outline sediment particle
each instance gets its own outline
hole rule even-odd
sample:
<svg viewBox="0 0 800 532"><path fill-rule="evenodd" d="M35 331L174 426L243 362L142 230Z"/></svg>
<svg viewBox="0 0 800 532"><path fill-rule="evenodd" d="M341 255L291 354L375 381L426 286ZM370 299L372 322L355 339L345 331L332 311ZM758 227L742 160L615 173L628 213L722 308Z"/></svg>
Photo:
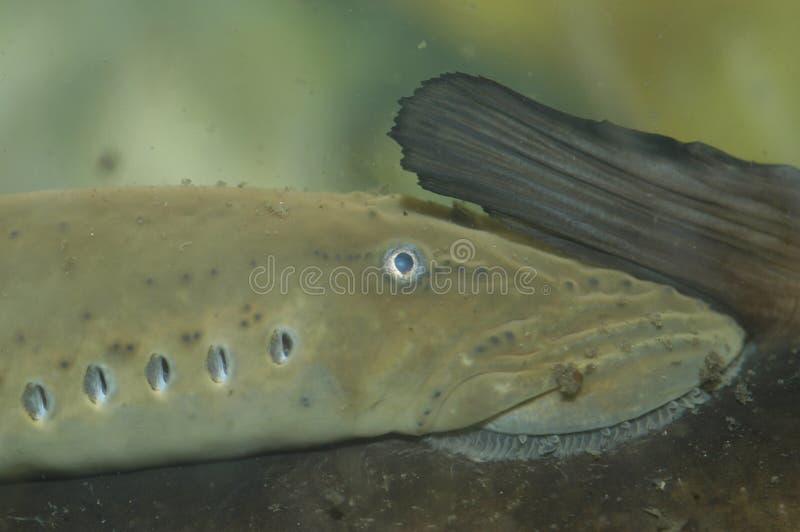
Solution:
<svg viewBox="0 0 800 532"><path fill-rule="evenodd" d="M743 382L739 382L736 386L734 391L734 395L738 402L744 405L753 401L753 397L751 392L747 384Z"/></svg>
<svg viewBox="0 0 800 532"><path fill-rule="evenodd" d="M718 388L721 383L724 366L723 360L717 352L713 351L709 351L704 360L704 364L700 371L699 376L702 389L708 392L713 391Z"/></svg>

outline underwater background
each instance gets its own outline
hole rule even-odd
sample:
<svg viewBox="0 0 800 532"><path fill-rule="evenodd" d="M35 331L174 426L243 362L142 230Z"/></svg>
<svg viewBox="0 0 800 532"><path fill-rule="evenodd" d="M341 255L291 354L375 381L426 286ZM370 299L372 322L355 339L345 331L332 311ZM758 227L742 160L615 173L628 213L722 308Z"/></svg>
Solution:
<svg viewBox="0 0 800 532"><path fill-rule="evenodd" d="M400 97L411 94L421 81L449 70L485 75L543 103L569 113L672 136L684 141L701 140L744 159L800 165L800 76L796 28L800 7L796 2L690 1L663 2L431 1L105 2L31 2L7 0L0 3L0 192L70 187L180 183L184 178L198 184L225 183L331 191L388 190L421 195L413 176L399 169L399 148L386 136Z"/></svg>
<svg viewBox="0 0 800 532"><path fill-rule="evenodd" d="M418 188L415 176L400 169L400 148L387 137L400 97L410 95L422 80L453 70L486 76L558 110L689 141L700 140L743 159L800 165L800 68L797 25L800 3L788 1L565 2L554 0L343 1L139 2L36 2L0 1L0 193L60 188L157 184L238 185L332 191L366 190L404 193L450 203ZM768 353L744 367L755 403L741 405L729 390L700 413L677 422L668 436L605 458L583 456L566 462L478 464L432 451L414 441L393 440L234 461L55 482L0 486L0 529L167 529L171 530L297 528L357 530L383 529L536 530L632 529L643 530L800 530L800 432L796 399L800 390L800 364L796 353Z"/></svg>

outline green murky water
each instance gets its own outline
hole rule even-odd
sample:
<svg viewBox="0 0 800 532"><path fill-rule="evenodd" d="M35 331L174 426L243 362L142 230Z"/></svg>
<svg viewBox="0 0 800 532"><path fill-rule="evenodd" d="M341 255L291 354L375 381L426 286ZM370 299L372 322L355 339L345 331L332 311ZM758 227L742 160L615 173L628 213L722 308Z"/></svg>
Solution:
<svg viewBox="0 0 800 532"><path fill-rule="evenodd" d="M410 94L421 80L456 69L489 76L545 103L576 114L676 136L682 140L701 139L741 157L799 164L800 125L800 69L797 65L794 25L800 10L793 2L703 2L673 2L656 7L629 0L612 4L512 1L487 3L455 0L438 2L300 1L242 2L3 2L0 6L0 192L66 187L191 182L202 184L227 183L337 191L380 188L417 194L414 177L400 170L398 148L386 137L399 97Z"/></svg>

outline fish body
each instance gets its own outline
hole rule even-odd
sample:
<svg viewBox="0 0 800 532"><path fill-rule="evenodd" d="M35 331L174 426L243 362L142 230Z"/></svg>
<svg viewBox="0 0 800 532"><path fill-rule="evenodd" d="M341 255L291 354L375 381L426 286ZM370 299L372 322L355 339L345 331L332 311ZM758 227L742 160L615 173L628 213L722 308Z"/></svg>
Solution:
<svg viewBox="0 0 800 532"><path fill-rule="evenodd" d="M620 271L587 266L491 230L469 228L450 222L442 210L404 197L196 187L160 187L35 192L0 196L0 480L40 474L78 474L228 457L392 433L416 435L464 429L492 422L502 431L546 434L595 429L636 417L692 390L712 352L726 368L739 354L745 334L733 319L665 285L642 281ZM577 391L564 390L564 368L580 381ZM503 418L520 408L526 416Z"/></svg>

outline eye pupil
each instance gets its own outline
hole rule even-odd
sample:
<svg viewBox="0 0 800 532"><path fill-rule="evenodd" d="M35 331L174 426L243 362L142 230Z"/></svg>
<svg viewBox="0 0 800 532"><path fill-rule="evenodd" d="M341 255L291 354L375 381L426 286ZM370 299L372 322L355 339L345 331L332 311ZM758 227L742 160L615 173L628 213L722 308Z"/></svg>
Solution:
<svg viewBox="0 0 800 532"><path fill-rule="evenodd" d="M404 252L399 252L394 258L394 264L397 269L401 274L405 274L409 272L414 266L414 260L412 256L408 253Z"/></svg>
<svg viewBox="0 0 800 532"><path fill-rule="evenodd" d="M412 244L402 243L388 248L383 256L382 265L383 271L396 281L402 284L408 284L413 283L426 272L425 263L425 257L421 250Z"/></svg>

